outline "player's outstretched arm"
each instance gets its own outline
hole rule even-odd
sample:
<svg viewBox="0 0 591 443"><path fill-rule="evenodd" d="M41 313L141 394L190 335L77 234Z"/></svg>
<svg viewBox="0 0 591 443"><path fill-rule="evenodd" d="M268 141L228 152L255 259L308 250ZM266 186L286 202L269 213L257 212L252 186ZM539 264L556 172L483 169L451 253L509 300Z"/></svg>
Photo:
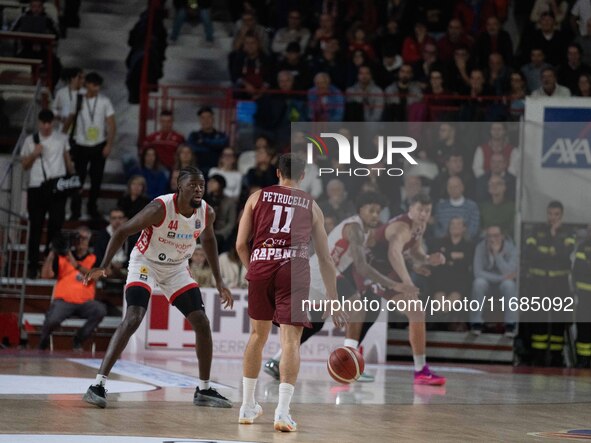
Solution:
<svg viewBox="0 0 591 443"><path fill-rule="evenodd" d="M252 236L253 224L253 212L261 191L257 191L250 196L247 201L240 219L236 242L236 249L241 262L247 271L249 267L250 257L250 241Z"/></svg>
<svg viewBox="0 0 591 443"><path fill-rule="evenodd" d="M413 260L416 265L421 266L428 265L433 266L437 266L445 264L445 257L442 253L438 252L431 254L427 254L423 246L422 241L417 241L411 249L410 253Z"/></svg>
<svg viewBox="0 0 591 443"><path fill-rule="evenodd" d="M113 257L121 248L128 237L150 226L159 225L163 220L165 216L165 210L163 204L155 200L151 202L135 216L126 222L114 232L107 246L103 260L98 268L94 268L87 273L83 282L87 285L90 280L97 280L102 277L106 277L106 269L110 264Z"/></svg>
<svg viewBox="0 0 591 443"><path fill-rule="evenodd" d="M207 218L208 222L203 231L200 237L202 246L213 274L222 304L226 308L233 308L233 298L231 292L226 286L221 277L219 264L218 247L213 226L215 221L215 211L208 204L207 209Z"/></svg>

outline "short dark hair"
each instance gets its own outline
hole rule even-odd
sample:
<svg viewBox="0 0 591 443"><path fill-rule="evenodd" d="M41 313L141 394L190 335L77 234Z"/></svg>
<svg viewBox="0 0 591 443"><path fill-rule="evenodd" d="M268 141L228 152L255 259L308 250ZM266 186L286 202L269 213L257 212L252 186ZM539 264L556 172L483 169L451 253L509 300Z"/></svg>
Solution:
<svg viewBox="0 0 591 443"><path fill-rule="evenodd" d="M426 193L422 192L419 192L419 193L410 199L410 206L411 206L418 203L418 204L425 205L432 205L432 201L430 197Z"/></svg>
<svg viewBox="0 0 591 443"><path fill-rule="evenodd" d="M217 181L222 190L226 188L227 184L226 180L222 175L218 174L215 174L208 178L210 179L207 180L212 180Z"/></svg>
<svg viewBox="0 0 591 443"><path fill-rule="evenodd" d="M202 116L200 115L206 112L213 114L213 111L211 107L209 106L203 106L197 110L197 116Z"/></svg>
<svg viewBox="0 0 591 443"><path fill-rule="evenodd" d="M556 69L550 66L547 66L541 70L541 74L545 74L544 73L549 71L552 72L555 77L556 77Z"/></svg>
<svg viewBox="0 0 591 443"><path fill-rule="evenodd" d="M357 213L364 205L370 205L374 204L378 205L383 208L385 205L385 199L383 195L379 193L375 192L367 191L369 192L363 192L357 196L356 201L356 205Z"/></svg>
<svg viewBox="0 0 591 443"><path fill-rule="evenodd" d="M81 68L77 67L71 67L73 68L69 68L63 69L62 74L62 79L69 82L71 80L76 77L84 71Z"/></svg>
<svg viewBox="0 0 591 443"><path fill-rule="evenodd" d="M553 200L548 204L547 209L556 208L561 210L561 212L564 212L564 208L563 204L559 201L557 200Z"/></svg>
<svg viewBox="0 0 591 443"><path fill-rule="evenodd" d="M111 208L109 212L109 215L111 215L115 212L119 212L125 215L125 211L123 209L118 206Z"/></svg>
<svg viewBox="0 0 591 443"><path fill-rule="evenodd" d="M161 111L160 116L168 116L172 117L173 115L172 111L168 109L165 109Z"/></svg>
<svg viewBox="0 0 591 443"><path fill-rule="evenodd" d="M280 156L278 164L278 168L284 178L291 179L295 178L299 179L305 170L306 164L304 160L292 153L288 153Z"/></svg>
<svg viewBox="0 0 591 443"><path fill-rule="evenodd" d="M199 176L204 177L204 175L202 171L196 167L194 166L188 166L181 169L180 169L177 181L177 186L183 180L188 177L195 176Z"/></svg>
<svg viewBox="0 0 591 443"><path fill-rule="evenodd" d="M103 84L103 77L99 74L96 72L89 72L85 77L85 82L88 83L100 86Z"/></svg>
<svg viewBox="0 0 591 443"><path fill-rule="evenodd" d="M44 123L49 123L53 122L54 118L54 114L51 110L47 109L44 109L39 112L38 117L39 121L43 122Z"/></svg>

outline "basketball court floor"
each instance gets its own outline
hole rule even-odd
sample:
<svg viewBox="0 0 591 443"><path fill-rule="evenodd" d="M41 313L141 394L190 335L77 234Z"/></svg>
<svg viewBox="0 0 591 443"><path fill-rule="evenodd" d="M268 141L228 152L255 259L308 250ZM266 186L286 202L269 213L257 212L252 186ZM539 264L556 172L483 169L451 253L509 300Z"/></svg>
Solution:
<svg viewBox="0 0 591 443"><path fill-rule="evenodd" d="M103 410L81 402L81 395L94 379L100 360L90 355L66 353L5 352L0 355L0 443L89 442L137 443L144 442L359 442L404 441L541 441L568 439L591 439L591 370L538 370L500 366L433 364L433 368L449 378L446 387L416 387L411 384L411 365L405 364L369 365L367 371L376 375L375 383L339 385L331 380L323 363L303 363L292 407L292 414L298 423L299 431L293 434L276 433L272 428L273 413L278 394L278 382L262 373L257 388L257 397L265 413L254 425L246 426L237 423L241 394L241 361L214 359L212 377L219 391L235 402L234 409L214 409L193 406L191 401L196 381L196 359L192 354L172 351L152 351L148 354L120 360L107 383L109 406Z"/></svg>

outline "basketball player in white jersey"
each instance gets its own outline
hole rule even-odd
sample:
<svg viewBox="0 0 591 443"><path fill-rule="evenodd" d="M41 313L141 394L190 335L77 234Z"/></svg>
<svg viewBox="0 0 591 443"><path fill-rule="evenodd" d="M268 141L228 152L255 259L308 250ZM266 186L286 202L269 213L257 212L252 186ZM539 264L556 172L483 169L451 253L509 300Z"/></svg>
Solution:
<svg viewBox="0 0 591 443"><path fill-rule="evenodd" d="M106 407L105 383L112 368L127 344L129 339L139 326L146 313L151 293L157 284L171 304L181 311L196 332L196 349L199 366L199 385L196 389L193 401L194 405L230 408L233 404L211 387L209 382L212 356L212 340L209 322L205 313L201 294L197 284L190 273L188 259L192 256L199 236L212 271L222 303L225 308L233 308L233 297L220 277L217 244L213 228L216 213L203 199L205 184L203 173L195 167L186 167L179 172L177 192L156 198L139 213L115 231L107 247L103 261L99 268L92 269L85 277L85 282L107 276L105 271L115 254L122 246L129 236L143 231L131 254L125 291L127 308L124 319L111 339L94 384L90 386L83 398L87 402L102 408Z"/></svg>
<svg viewBox="0 0 591 443"><path fill-rule="evenodd" d="M368 253L367 241L373 229L379 225L379 216L383 206L383 197L375 192L368 192L360 195L357 199L357 214L344 220L331 231L328 236L328 242L329 250L337 271L337 291L339 298L351 299L360 295L359 290L364 289L364 281L369 280L379 284L386 288L405 293L418 293L418 288L397 282L385 276L368 263L366 257ZM371 319L367 318L380 312L357 312L351 314L350 322L346 326L346 337L344 345L357 349L364 335L362 331L365 322L374 322L375 318ZM309 300L321 301L326 299L325 289L319 272L318 257L313 255L310 262L311 275ZM311 311L312 328L305 328L301 340L302 344L322 329L324 322L321 312ZM266 362L264 368L265 372L279 380L279 360L282 352L278 352L274 357ZM357 381L373 381L373 377L364 373Z"/></svg>

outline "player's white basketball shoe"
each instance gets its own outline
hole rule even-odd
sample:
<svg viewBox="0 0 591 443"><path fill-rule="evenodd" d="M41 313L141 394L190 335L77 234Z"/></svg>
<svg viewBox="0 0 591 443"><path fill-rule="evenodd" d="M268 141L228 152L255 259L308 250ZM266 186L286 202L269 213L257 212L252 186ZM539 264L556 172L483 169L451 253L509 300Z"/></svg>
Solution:
<svg viewBox="0 0 591 443"><path fill-rule="evenodd" d="M274 428L276 431L287 432L293 432L297 431L297 423L293 420L289 414L281 414L275 416L274 424Z"/></svg>
<svg viewBox="0 0 591 443"><path fill-rule="evenodd" d="M254 407L251 407L246 405L242 405L240 409L239 420L239 424L253 424L254 420L261 416L263 412L262 408L257 402Z"/></svg>

